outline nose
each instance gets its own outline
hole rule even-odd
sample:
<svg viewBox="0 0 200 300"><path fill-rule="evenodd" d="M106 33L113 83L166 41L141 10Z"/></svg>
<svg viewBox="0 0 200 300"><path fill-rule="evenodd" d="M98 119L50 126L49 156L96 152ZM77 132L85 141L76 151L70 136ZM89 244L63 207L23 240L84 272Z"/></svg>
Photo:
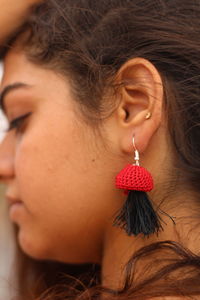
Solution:
<svg viewBox="0 0 200 300"><path fill-rule="evenodd" d="M14 177L14 148L13 141L12 137L10 133L8 133L3 140L0 145L0 182L5 184L9 181Z"/></svg>

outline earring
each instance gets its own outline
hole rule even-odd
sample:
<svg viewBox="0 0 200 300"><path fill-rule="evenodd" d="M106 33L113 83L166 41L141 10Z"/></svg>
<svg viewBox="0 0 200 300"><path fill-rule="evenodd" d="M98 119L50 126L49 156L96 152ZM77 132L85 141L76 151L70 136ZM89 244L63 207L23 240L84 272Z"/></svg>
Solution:
<svg viewBox="0 0 200 300"><path fill-rule="evenodd" d="M127 234L136 236L141 233L145 236L148 236L153 233L157 233L162 227L160 221L160 217L156 213L148 196L146 192L152 191L153 187L153 179L151 175L145 168L140 166L139 161L139 153L137 149L136 149L134 137L133 138L133 144L135 156L135 162L133 165L129 164L116 176L116 187L119 189L123 189L128 195L127 199L122 209L119 214L115 219L114 224L121 227L126 230Z"/></svg>
<svg viewBox="0 0 200 300"><path fill-rule="evenodd" d="M147 120L151 118L151 112L148 112L145 118Z"/></svg>

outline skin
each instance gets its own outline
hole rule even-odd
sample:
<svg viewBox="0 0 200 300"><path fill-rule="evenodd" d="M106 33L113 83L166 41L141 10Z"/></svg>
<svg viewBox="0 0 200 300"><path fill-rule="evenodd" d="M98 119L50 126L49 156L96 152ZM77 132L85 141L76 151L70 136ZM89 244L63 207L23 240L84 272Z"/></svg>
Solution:
<svg viewBox="0 0 200 300"><path fill-rule="evenodd" d="M0 29L1 27L0 34L0 45L4 43L5 41L9 36L14 31L21 25L26 18L31 8L31 6L40 2L42 1L38 0L16 0L18 1L12 0L0 0L0 8L1 6L0 13Z"/></svg>
<svg viewBox="0 0 200 300"><path fill-rule="evenodd" d="M100 257L99 250L95 249L101 245L104 219L111 218L109 207L109 203L102 204L102 197L106 196L108 187L112 186L111 177L112 169L106 176L103 171L104 167L109 168L111 164L110 158L105 153L104 146L90 142L95 139L89 129L76 119L76 109L66 81L51 71L47 71L34 66L26 61L22 54L10 54L7 58L5 64L6 68L3 80L3 86L18 82L26 82L29 86L11 91L5 98L5 107L8 121L30 112L31 116L27 118L25 128L19 131L13 130L8 133L2 145L2 162L7 173L7 180L8 186L7 197L21 200L23 204L18 210L10 210L10 219L19 226L19 242L24 251L37 258L48 258L64 260L68 257L70 262L99 261ZM115 198L116 191L113 189L107 196ZM53 244L58 246L59 251L51 249ZM105 179L106 185L101 181L102 175ZM95 243L90 241L91 235ZM79 253L80 247L84 252ZM66 228L68 235L66 239Z"/></svg>
<svg viewBox="0 0 200 300"><path fill-rule="evenodd" d="M102 264L102 278L105 285L115 288L121 285L123 268L130 256L139 248L155 241L171 239L178 240L179 227L186 235L191 228L181 220L184 215L190 215L190 210L196 209L195 202L191 200L189 208L181 197L182 204L181 209L169 209L165 206L165 211L178 218L176 228L168 217L163 216L166 226L159 236L153 236L148 239L141 237L130 237L122 230L113 226L113 216L122 206L125 200L125 195L114 187L114 180L117 173L128 163L133 161L133 150L132 139L134 135L137 148L141 155L140 163L152 173L156 185L162 187L151 195L157 205L162 196L164 183L167 179L168 170L171 166L171 152L162 108L163 102L163 91L161 79L157 71L151 63L141 58L137 58L129 61L118 72L115 80L140 80L138 84L122 87L119 106L103 124L102 132L103 138L96 134L91 126L86 125L81 117L78 105L75 101L67 79L53 71L39 67L28 61L25 54L16 46L7 55L5 59L5 70L1 88L1 92L8 86L19 82L27 85L10 90L4 98L4 109L9 122L27 113L31 113L19 127L8 132L5 137L0 148L0 173L1 179L7 186L7 199L10 204L12 199L20 200L20 204L10 206L9 213L10 219L19 227L18 240L23 251L36 259L47 259L73 263L93 262ZM190 249L196 251L194 242L195 230L186 243ZM170 200L177 204L180 199L177 194ZM147 120L146 115L151 111L151 118ZM160 172L161 166L167 172ZM158 152L158 143L160 147Z"/></svg>

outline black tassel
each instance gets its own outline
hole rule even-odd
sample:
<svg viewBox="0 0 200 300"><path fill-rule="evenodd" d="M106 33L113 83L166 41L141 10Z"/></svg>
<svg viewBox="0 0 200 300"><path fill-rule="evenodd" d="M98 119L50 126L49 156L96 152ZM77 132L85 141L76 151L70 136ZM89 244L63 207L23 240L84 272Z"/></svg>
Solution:
<svg viewBox="0 0 200 300"><path fill-rule="evenodd" d="M129 191L127 199L120 213L115 219L114 224L121 227L126 230L127 234L136 236L142 232L145 236L149 236L150 234L157 233L161 229L163 230L162 226L160 222L161 218L157 215L150 201L146 192L140 191Z"/></svg>

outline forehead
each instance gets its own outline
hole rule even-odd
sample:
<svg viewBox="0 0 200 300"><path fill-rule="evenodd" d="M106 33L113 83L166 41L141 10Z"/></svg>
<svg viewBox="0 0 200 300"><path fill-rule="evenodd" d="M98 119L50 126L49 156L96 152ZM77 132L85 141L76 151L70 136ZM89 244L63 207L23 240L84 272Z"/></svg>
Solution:
<svg viewBox="0 0 200 300"><path fill-rule="evenodd" d="M34 82L38 76L43 75L44 78L44 71L43 69L38 67L29 61L26 56L23 52L14 48L8 52L5 57L3 62L4 64L4 70L3 74L2 85L10 84L10 83L18 81L23 81L27 80L30 81L30 84Z"/></svg>
<svg viewBox="0 0 200 300"><path fill-rule="evenodd" d="M37 88L40 93L50 93L54 94L55 90L67 91L69 85L67 79L52 70L42 67L31 62L26 56L24 52L14 48L9 51L6 55L4 59L4 69L2 81L0 89L1 92L8 84L9 86L18 82L22 82L33 87Z"/></svg>

